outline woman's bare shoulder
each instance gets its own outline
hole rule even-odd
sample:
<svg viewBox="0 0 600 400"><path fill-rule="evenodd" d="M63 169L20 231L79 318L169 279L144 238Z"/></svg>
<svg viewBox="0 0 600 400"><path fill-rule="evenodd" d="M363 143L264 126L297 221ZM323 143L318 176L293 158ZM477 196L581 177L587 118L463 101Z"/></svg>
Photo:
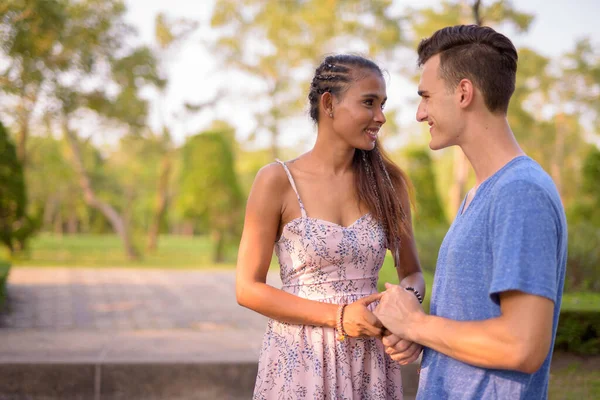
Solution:
<svg viewBox="0 0 600 400"><path fill-rule="evenodd" d="M282 165L278 162L273 162L264 166L257 172L254 183L254 186L264 187L270 189L282 189L284 185L288 180L286 173Z"/></svg>

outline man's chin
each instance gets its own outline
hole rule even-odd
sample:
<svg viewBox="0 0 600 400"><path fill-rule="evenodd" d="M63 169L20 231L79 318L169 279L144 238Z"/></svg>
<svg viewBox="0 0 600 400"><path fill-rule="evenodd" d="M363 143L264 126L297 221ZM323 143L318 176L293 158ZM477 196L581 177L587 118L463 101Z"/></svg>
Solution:
<svg viewBox="0 0 600 400"><path fill-rule="evenodd" d="M450 147L454 145L453 143L444 142L436 141L435 139L431 139L429 143L429 148L434 151L441 150Z"/></svg>
<svg viewBox="0 0 600 400"><path fill-rule="evenodd" d="M429 144L429 148L434 151L443 149L444 148L448 146L443 145L432 140Z"/></svg>

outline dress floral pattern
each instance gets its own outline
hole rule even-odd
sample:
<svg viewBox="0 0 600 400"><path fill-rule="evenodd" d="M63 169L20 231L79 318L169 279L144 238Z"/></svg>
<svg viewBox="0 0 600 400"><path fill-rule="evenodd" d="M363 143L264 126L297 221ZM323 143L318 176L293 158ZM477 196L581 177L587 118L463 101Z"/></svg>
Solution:
<svg viewBox="0 0 600 400"><path fill-rule="evenodd" d="M373 338L350 338L342 342L336 341L336 332L333 328L289 324L269 319L261 349L257 379L253 398L259 400L282 399L361 399L402 399L401 368L385 352L380 340ZM302 202L298 196L302 216L289 222L284 228L281 236L274 246L279 261L282 290L303 298L335 304L350 303L377 292L378 273L383 263L386 251L386 240L383 228L370 214L365 214L351 225L346 227L327 221L308 217ZM293 178L285 163L277 160L284 168L294 191L298 194Z"/></svg>

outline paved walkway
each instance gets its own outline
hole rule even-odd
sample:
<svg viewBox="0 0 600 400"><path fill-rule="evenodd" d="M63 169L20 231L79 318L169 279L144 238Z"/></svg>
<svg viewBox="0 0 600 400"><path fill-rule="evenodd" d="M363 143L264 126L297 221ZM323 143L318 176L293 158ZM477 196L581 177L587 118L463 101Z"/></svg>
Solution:
<svg viewBox="0 0 600 400"><path fill-rule="evenodd" d="M0 315L0 359L4 362L19 362L34 361L57 362L71 359L94 361L98 360L130 362L160 360L201 361L225 359L256 360L267 320L258 314L239 306L235 300L233 271L217 271L47 268L17 268L11 270L8 288L9 299L8 309ZM272 273L268 281L276 287L279 283L279 277Z"/></svg>

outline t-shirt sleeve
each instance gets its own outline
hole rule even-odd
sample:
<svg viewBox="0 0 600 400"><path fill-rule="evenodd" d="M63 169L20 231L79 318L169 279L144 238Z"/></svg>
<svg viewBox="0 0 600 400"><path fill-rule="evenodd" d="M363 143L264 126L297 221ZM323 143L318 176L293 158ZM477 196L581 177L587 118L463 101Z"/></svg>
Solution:
<svg viewBox="0 0 600 400"><path fill-rule="evenodd" d="M558 288L558 254L560 222L549 194L536 184L526 181L513 181L504 186L498 193L491 216L492 230L492 282L488 293L494 302L499 303L499 293L506 291L515 290L548 298L556 303Z"/></svg>

